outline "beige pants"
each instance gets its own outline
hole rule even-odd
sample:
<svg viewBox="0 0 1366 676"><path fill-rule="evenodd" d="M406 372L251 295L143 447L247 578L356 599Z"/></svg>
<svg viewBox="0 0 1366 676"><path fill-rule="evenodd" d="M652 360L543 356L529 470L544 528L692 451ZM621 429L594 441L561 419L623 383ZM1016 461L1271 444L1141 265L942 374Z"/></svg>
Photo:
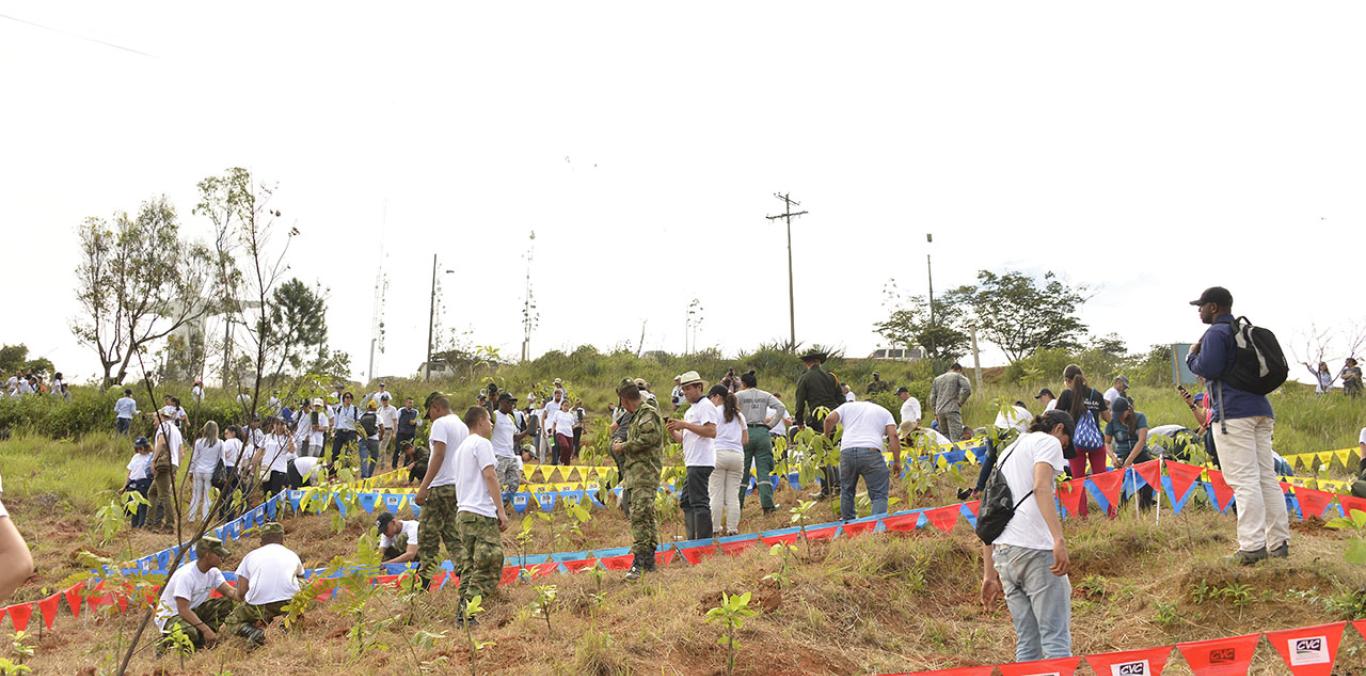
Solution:
<svg viewBox="0 0 1366 676"><path fill-rule="evenodd" d="M1247 418L1230 419L1225 423L1213 423L1212 428L1224 478L1233 490L1237 507L1237 537L1240 551L1251 552L1266 548L1275 548L1291 540L1286 503L1274 466L1271 444L1274 421L1271 417L1259 416Z"/></svg>

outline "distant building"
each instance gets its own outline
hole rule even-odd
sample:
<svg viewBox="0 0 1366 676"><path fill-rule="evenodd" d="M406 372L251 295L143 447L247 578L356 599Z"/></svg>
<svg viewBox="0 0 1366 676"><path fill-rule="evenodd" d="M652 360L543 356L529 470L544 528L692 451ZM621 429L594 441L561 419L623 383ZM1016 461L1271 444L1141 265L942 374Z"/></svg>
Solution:
<svg viewBox="0 0 1366 676"><path fill-rule="evenodd" d="M917 347L908 349L900 348L886 348L878 349L869 355L868 359L899 361L917 361L925 358L925 352L923 348Z"/></svg>

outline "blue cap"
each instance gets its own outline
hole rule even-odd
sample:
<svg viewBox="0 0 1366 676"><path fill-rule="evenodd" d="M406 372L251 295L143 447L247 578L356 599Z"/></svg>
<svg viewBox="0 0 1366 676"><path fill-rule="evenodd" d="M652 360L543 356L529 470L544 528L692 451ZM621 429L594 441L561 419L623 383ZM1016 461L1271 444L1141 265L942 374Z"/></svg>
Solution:
<svg viewBox="0 0 1366 676"><path fill-rule="evenodd" d="M135 439L134 444L135 448L150 447L150 444L148 440L145 436L141 436Z"/></svg>

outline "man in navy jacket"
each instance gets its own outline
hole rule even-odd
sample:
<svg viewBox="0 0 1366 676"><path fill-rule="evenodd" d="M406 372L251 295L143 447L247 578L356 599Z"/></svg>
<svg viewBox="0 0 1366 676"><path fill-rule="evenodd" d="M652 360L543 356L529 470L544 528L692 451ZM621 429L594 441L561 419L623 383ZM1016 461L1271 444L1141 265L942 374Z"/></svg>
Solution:
<svg viewBox="0 0 1366 676"><path fill-rule="evenodd" d="M1240 390L1220 381L1233 367L1236 356L1231 293L1223 287L1211 287L1190 305L1197 306L1201 321L1209 327L1197 344L1193 345L1186 361L1190 370L1208 381L1207 391L1213 396L1213 421L1211 425L1225 480L1233 490L1237 507L1237 536L1239 548L1232 560L1249 566L1270 556L1288 558L1290 536L1286 503L1274 466L1271 441L1274 428L1274 413L1266 396Z"/></svg>

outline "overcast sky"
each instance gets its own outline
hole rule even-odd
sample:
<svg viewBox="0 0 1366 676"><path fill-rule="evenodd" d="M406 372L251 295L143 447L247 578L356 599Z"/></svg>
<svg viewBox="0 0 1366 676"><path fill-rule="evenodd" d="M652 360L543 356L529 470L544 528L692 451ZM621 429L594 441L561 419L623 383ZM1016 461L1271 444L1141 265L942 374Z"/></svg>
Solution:
<svg viewBox="0 0 1366 676"><path fill-rule="evenodd" d="M432 252L450 269L444 325L473 329L474 340L518 355L526 234L537 232L533 280L542 318L532 351L637 342L645 321L645 349L683 350L687 303L700 298L706 317L698 342L731 353L788 335L784 231L763 218L782 209L773 192L788 191L811 213L794 223L798 340L842 345L855 356L881 345L871 326L883 315L882 286L894 276L907 294L925 292L925 232L933 232L936 289L971 282L977 269L1055 271L1097 292L1082 314L1096 333L1118 332L1134 348L1198 338L1202 327L1187 302L1211 283L1231 287L1239 310L1295 343L1311 323L1330 328L1366 319L1359 297L1366 174L1366 46L1362 3L652 3L216 3L0 2L0 207L7 307L0 343L23 342L81 380L97 372L97 359L71 336L78 224L164 193L177 205L188 230L207 236L208 224L191 214L197 180L238 165L279 186L274 203L301 232L290 253L294 275L328 286L331 342L365 370L376 270L389 273L387 352L376 359L378 374L412 374L424 356Z"/></svg>

